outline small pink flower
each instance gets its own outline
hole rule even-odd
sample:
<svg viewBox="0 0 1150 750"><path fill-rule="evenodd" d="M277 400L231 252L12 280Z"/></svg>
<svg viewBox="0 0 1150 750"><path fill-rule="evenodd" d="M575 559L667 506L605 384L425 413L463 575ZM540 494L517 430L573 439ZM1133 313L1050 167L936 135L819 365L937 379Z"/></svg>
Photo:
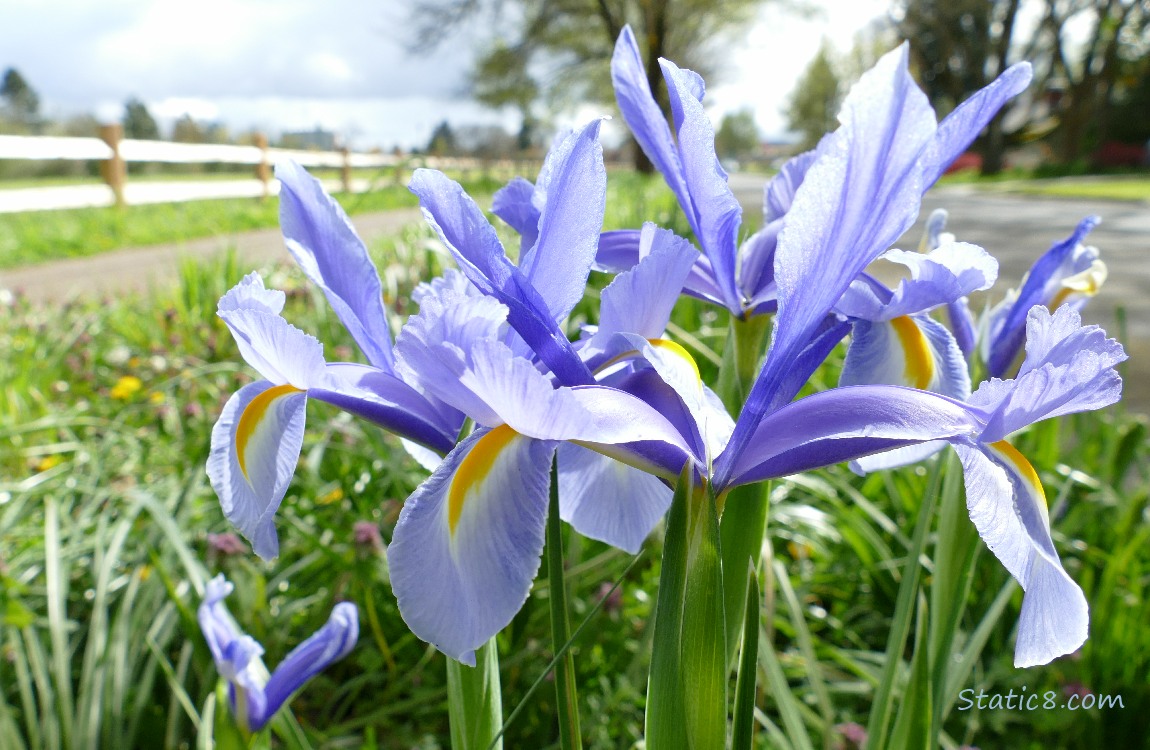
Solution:
<svg viewBox="0 0 1150 750"><path fill-rule="evenodd" d="M208 546L211 553L222 556L233 556L247 554L247 547L241 539L235 534L231 532L225 532L220 534L214 534L208 533L207 538Z"/></svg>
<svg viewBox="0 0 1150 750"><path fill-rule="evenodd" d="M361 552L380 555L384 550L384 543L378 525L370 521L356 521L353 527L353 535L354 543Z"/></svg>

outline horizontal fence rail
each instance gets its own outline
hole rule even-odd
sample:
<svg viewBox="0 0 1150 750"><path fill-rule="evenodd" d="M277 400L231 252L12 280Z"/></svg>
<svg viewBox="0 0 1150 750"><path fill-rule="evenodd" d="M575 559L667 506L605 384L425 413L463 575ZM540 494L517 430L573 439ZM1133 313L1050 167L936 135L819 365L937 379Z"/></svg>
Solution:
<svg viewBox="0 0 1150 750"><path fill-rule="evenodd" d="M99 137L73 137L0 135L0 160L46 160L99 161L104 184L0 189L0 213L116 205L186 201L215 198L266 197L278 193L278 183L272 179L272 169L276 163L289 159L309 168L340 169L340 179L325 183L329 190L360 193L371 188L371 180L353 177L353 169L393 169L395 182L410 169L423 166L448 171L510 171L520 168L532 174L539 164L507 160L431 157L396 153L336 151L316 151L268 147L265 137L257 136L255 145L201 144L125 139L119 126L102 126ZM152 182L128 182L128 163L199 164L228 164L254 167L252 179Z"/></svg>

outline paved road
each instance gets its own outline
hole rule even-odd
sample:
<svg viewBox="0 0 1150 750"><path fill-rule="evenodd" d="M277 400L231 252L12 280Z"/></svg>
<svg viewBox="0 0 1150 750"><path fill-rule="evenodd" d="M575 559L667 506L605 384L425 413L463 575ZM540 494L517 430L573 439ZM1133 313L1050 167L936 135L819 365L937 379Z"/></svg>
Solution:
<svg viewBox="0 0 1150 750"><path fill-rule="evenodd" d="M996 302L1009 288L1016 287L1031 264L1055 242L1066 238L1083 217L1095 213L1103 222L1089 235L1087 243L1098 247L1110 273L1100 295L1084 310L1086 322L1101 324L1113 336L1119 335L1114 312L1119 305L1125 308L1127 320L1126 346L1131 357L1126 385L1127 401L1145 411L1150 410L1150 204L1138 202L1042 198L985 192L966 185L937 188L926 195L919 222L898 244L905 249L917 248L924 220L935 208L946 208L949 215L948 228L958 239L982 246L1000 261L1000 278L989 299ZM761 212L763 178L749 175L733 175L731 184L748 214Z"/></svg>
<svg viewBox="0 0 1150 750"><path fill-rule="evenodd" d="M52 262L36 266L0 272L0 288L19 292L36 303L56 303L77 297L96 297L131 291L144 291L152 287L172 283L178 278L181 259L186 257L207 258L222 254L233 247L238 254L243 268L253 267L277 260L290 261L280 231L276 228L188 241L180 244L120 250L93 257ZM366 243L394 234L406 226L423 220L417 208L353 216L353 222Z"/></svg>

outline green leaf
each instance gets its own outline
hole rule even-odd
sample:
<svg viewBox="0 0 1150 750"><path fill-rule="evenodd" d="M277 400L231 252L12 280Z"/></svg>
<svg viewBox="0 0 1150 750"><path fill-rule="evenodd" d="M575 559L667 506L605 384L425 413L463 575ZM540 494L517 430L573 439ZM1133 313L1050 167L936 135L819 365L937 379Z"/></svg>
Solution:
<svg viewBox="0 0 1150 750"><path fill-rule="evenodd" d="M690 747L684 719L685 709L680 645L683 621L683 605L686 593L688 530L688 498L694 491L693 478L687 465L677 484L668 515L653 628L652 662L649 672L645 721L646 746L653 750Z"/></svg>
<svg viewBox="0 0 1150 750"><path fill-rule="evenodd" d="M500 733L502 722L502 707L497 646L494 638L476 651L476 667L469 667L449 658L447 664L449 718L453 750L483 750L489 748L503 748Z"/></svg>
<svg viewBox="0 0 1150 750"><path fill-rule="evenodd" d="M732 750L752 750L754 741L754 718L759 640L760 603L760 594L755 566L749 565L747 580L747 590L743 621L742 645L737 673L732 728Z"/></svg>
<svg viewBox="0 0 1150 750"><path fill-rule="evenodd" d="M9 598L5 604L4 612L0 617L0 625L5 625L17 628L22 628L31 626L35 619L35 614L20 601L14 598Z"/></svg>
<svg viewBox="0 0 1150 750"><path fill-rule="evenodd" d="M931 665L931 653L927 633L927 607L925 595L920 593L918 600L914 649L911 672L903 693L897 716L888 747L929 750L939 745L932 735L933 697L933 683Z"/></svg>
<svg viewBox="0 0 1150 750"><path fill-rule="evenodd" d="M894 615L888 638L882 675L878 684L867 727L867 748L880 750L891 746L886 741L892 709L892 695L902 661L902 656L914 617L914 603L918 595L922 569L921 560L938 497L942 478L941 461L935 461L927 491L922 501L897 596Z"/></svg>
<svg viewBox="0 0 1150 750"><path fill-rule="evenodd" d="M762 555L762 546L767 523L770 491L770 482L737 487L727 494L725 506L719 525L724 585L724 602L728 665L733 667L738 648L740 631L744 621L748 570L756 569Z"/></svg>
<svg viewBox="0 0 1150 750"><path fill-rule="evenodd" d="M691 493L688 505L688 543L685 596L682 601L683 613L681 645L682 653L682 676L688 737L692 750L724 750L726 738L728 667L725 628L723 573L720 560L719 527L715 498L708 485L699 493Z"/></svg>

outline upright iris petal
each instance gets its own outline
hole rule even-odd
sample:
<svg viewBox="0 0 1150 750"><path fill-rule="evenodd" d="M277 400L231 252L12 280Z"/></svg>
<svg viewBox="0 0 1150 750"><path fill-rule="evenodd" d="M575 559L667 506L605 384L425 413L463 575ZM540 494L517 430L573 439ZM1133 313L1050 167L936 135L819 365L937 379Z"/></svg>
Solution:
<svg viewBox="0 0 1150 750"><path fill-rule="evenodd" d="M232 709L237 721L246 731L256 732L262 729L297 690L331 664L345 657L354 647L358 638L358 612L354 603L342 602L335 606L327 623L289 653L275 670L269 675L261 660L263 649L257 642L237 628L223 601L234 590L232 585L220 575L207 583L203 600L198 609L198 620L221 677L228 681Z"/></svg>
<svg viewBox="0 0 1150 750"><path fill-rule="evenodd" d="M1097 293L1106 279L1107 270L1096 248L1082 244L1085 237L1101 220L1095 216L1089 216L1080 222L1073 233L1066 239L1053 245L1029 270L1017 295L1011 295L991 312L985 345L988 368L992 376L1001 377L1007 374L1016 362L1025 338L1028 312L1035 305L1044 305L1052 311L1066 305L1079 310Z"/></svg>
<svg viewBox="0 0 1150 750"><path fill-rule="evenodd" d="M720 486L728 482L734 464L769 407L794 397L783 389L784 382L792 382L793 362L816 334L823 321L861 272L911 226L919 211L921 195L939 176L938 164L964 149L1004 101L1027 85L1029 66L1014 67L938 125L924 94L916 86L907 69L906 45L884 56L851 90L840 114L841 128L823 139L805 170L788 208L774 253L778 308L776 330L766 362L751 391L727 449L716 463L716 477Z"/></svg>

